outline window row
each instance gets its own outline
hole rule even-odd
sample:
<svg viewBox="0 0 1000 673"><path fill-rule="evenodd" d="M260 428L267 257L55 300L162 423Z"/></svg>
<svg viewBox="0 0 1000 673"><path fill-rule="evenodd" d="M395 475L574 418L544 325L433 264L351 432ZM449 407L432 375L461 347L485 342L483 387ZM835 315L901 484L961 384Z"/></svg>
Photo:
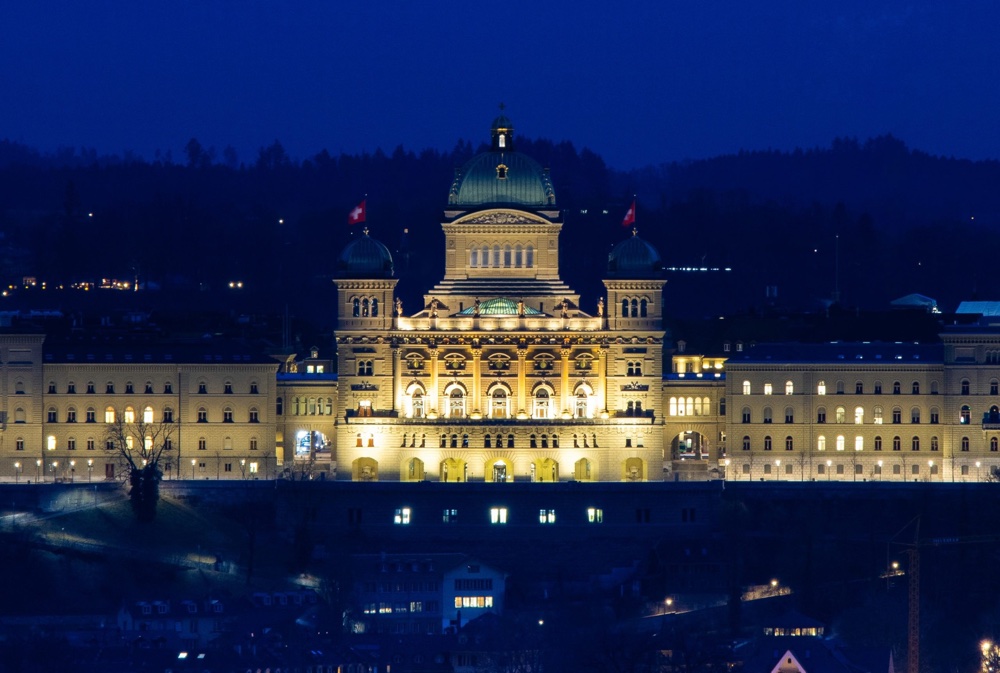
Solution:
<svg viewBox="0 0 1000 673"><path fill-rule="evenodd" d="M848 423L848 410L844 407L839 406L834 409L833 422L840 424ZM880 425L884 423L884 409L880 406L875 406L872 410L871 424ZM854 424L863 424L865 420L865 409L859 406L853 409L851 420ZM914 407L910 409L908 421L912 424L918 424L922 422L922 412L920 408ZM902 409L894 406L891 410L891 424L902 424L903 414ZM816 423L823 424L828 423L828 416L826 407L819 407L816 411ZM937 407L932 407L929 412L928 419L929 424L940 424L940 413ZM752 410L748 407L743 407L741 415L741 422L745 424L754 422ZM773 413L771 408L766 407L762 410L761 419L762 423L768 424L773 422ZM792 407L786 407L784 411L784 423L794 423L794 411ZM968 423L972 413L967 407L963 407L962 423ZM996 412L997 422L1000 422L1000 408Z"/></svg>
<svg viewBox="0 0 1000 673"><path fill-rule="evenodd" d="M66 444L62 447L59 446L57 436L48 434L45 441L46 450L53 451L61 448L65 450L73 451L79 448L77 438L70 436L65 439ZM93 437L87 437L82 446L89 451L95 450L99 443L104 450L112 451L117 449L112 439L97 440ZM258 451L260 443L257 437L250 437L246 448L251 451ZM209 441L204 437L199 437L197 444L198 451L209 451ZM221 448L228 451L234 449L232 437L224 437ZM15 443L15 451L23 451L25 447L24 438L16 438ZM174 447L172 438L164 438L164 450L171 451ZM125 438L128 448L132 450L135 439L130 436ZM145 450L152 450L152 438L147 436Z"/></svg>
<svg viewBox="0 0 1000 673"><path fill-rule="evenodd" d="M504 383L494 383L487 391L487 408L485 416L491 419L507 419L515 417L512 403L513 391ZM528 400L530 417L534 419L553 419L561 416L552 387L540 384ZM447 418L465 418L470 411L468 407L468 396L464 387L459 383L453 383L445 388L442 409ZM586 384L580 384L577 389L572 400L572 415L577 418L593 418L596 412L592 389ZM426 392L420 385L414 384L407 391L406 416L410 418L425 418L429 412ZM635 400L623 400L624 412L628 415L643 415L642 402ZM371 400L361 400L357 411L358 415L370 415Z"/></svg>
<svg viewBox="0 0 1000 673"><path fill-rule="evenodd" d="M379 302L377 298L371 297L353 297L351 300L353 317L379 317Z"/></svg>
<svg viewBox="0 0 1000 673"><path fill-rule="evenodd" d="M642 318L647 317L649 298L641 297L643 298L623 298L621 302L621 317Z"/></svg>
<svg viewBox="0 0 1000 673"><path fill-rule="evenodd" d="M741 387L743 395L753 395L753 384L748 380L744 380ZM774 394L774 384L770 382L764 382L762 386L762 392L765 396ZM827 383L823 380L817 382L816 395L827 395ZM784 383L784 394L789 395L794 394L795 384L789 380ZM883 385L881 381L875 381L870 392L877 395L883 393ZM866 394L864 382L860 381L855 381L854 394ZM913 381L909 388L911 394L921 394L921 385L919 381ZM835 385L835 394L845 394L845 381L837 381ZM892 384L892 394L901 394L903 386L901 382L895 380ZM930 386L930 394L938 394L938 381L931 381ZM964 381L965 388L966 392L968 381ZM991 383L991 391L995 389ZM998 394L996 391L990 394Z"/></svg>
<svg viewBox="0 0 1000 673"><path fill-rule="evenodd" d="M712 415L711 399L707 397L670 397L668 403L668 412L669 416Z"/></svg>
<svg viewBox="0 0 1000 673"><path fill-rule="evenodd" d="M138 387L131 381L125 381L123 390L123 394L135 394ZM103 385L104 394L116 394L116 385L114 381L108 381ZM232 381L225 381L222 385L222 394L234 394L235 387ZM197 394L209 394L209 385L206 380L198 381ZM148 380L142 387L143 394L156 394L153 382ZM85 386L85 394L96 394L97 384L92 381L88 381ZM69 381L65 390L67 394L77 394L77 388L75 382ZM249 384L248 390L249 394L259 394L259 384L254 381ZM56 381L49 381L47 389L48 394L58 394ZM162 385L162 394L173 394L172 383L168 381ZM15 394L24 394L23 382L19 381L15 384Z"/></svg>
<svg viewBox="0 0 1000 673"><path fill-rule="evenodd" d="M328 416L333 414L333 399L330 397L323 398L309 397L293 397L292 404L293 415L326 415ZM280 410L281 405L280 398L278 402ZM277 413L281 416L281 410Z"/></svg>
<svg viewBox="0 0 1000 673"><path fill-rule="evenodd" d="M487 590L492 589L492 579L455 579L455 591L480 590ZM410 525L413 519L413 510L409 507L401 507L394 510L393 523L397 525ZM490 523L502 525L508 523L508 509L504 507L492 507L488 512ZM603 508L589 507L585 509L582 521L588 523L603 523ZM538 523L543 524L554 524L556 520L556 509L538 509ZM454 524L459 522L458 510L453 508L447 508L442 511L441 522L447 524ZM457 601L461 598L456 598L456 607L458 607Z"/></svg>
<svg viewBox="0 0 1000 673"><path fill-rule="evenodd" d="M837 451L846 451L846 437L838 434L834 439L833 449ZM909 450L916 451L921 451L921 439L914 435L909 441ZM771 436L764 436L761 447L765 451L771 451L774 447L774 441ZM827 438L821 435L817 437L816 451L827 451ZM865 442L864 437L856 436L853 441L853 450L858 451L863 451ZM903 441L900 436L893 436L891 446L893 451L902 451ZM929 443L929 450L933 452L939 451L940 445L938 436L931 436ZM787 435L784 439L784 450L793 451L795 447L793 437ZM876 436L873 441L873 451L883 451L883 440L882 436ZM742 439L742 451L749 451L753 449L751 438L745 435ZM968 451L968 437L962 439L962 451ZM992 451L997 451L997 438L993 438L990 445Z"/></svg>
<svg viewBox="0 0 1000 673"><path fill-rule="evenodd" d="M829 477L834 474L840 476L846 474L845 464L830 461L816 465L816 474ZM856 463L850 471L856 477L864 475L867 467L860 463ZM773 473L769 463L765 463L762 467L761 471L765 476L777 472L781 465L776 465ZM877 464L870 467L872 475L876 477L883 475L883 464ZM749 463L742 463L741 471L743 475L750 476L753 472L753 466ZM891 471L892 475L899 476L904 473L903 464L893 464ZM920 475L922 469L920 463L911 463L909 473L913 475ZM928 464L929 473L933 476L939 474L939 466L930 460ZM785 464L785 475L795 475L795 467L791 464ZM967 466L963 466L963 475L968 474Z"/></svg>
<svg viewBox="0 0 1000 673"><path fill-rule="evenodd" d="M534 248L532 244L506 244L502 246L498 244L493 245L474 243L469 246L469 266L473 268L534 268Z"/></svg>
<svg viewBox="0 0 1000 673"><path fill-rule="evenodd" d="M991 379L988 384L989 388L989 395L995 396L1000 395L1000 380L996 379ZM971 382L967 379L962 379L960 383L960 395L971 395Z"/></svg>
<svg viewBox="0 0 1000 673"><path fill-rule="evenodd" d="M512 357L504 353L494 353L486 359L486 370L493 372L511 370ZM444 371L466 371L469 360L463 353L448 353L440 361L444 363ZM554 371L556 360L550 353L540 353L529 360L532 371ZM410 353L405 356L406 369L412 371L426 371L427 358L419 353ZM571 366L578 371L590 371L593 367L594 355L587 353L576 355ZM374 362L370 360L358 360L356 373L360 376L369 376L374 374ZM642 360L626 362L626 375L642 375Z"/></svg>

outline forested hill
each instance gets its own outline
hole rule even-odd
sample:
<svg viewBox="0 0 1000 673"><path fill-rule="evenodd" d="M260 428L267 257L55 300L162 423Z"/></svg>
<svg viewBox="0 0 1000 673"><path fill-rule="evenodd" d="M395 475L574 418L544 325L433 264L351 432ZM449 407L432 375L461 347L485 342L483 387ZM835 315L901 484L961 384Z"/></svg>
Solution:
<svg viewBox="0 0 1000 673"><path fill-rule="evenodd" d="M569 143L518 138L518 148L551 169L559 206L565 211L562 275L583 297L584 309L595 305L608 248L630 233L618 226L634 194L637 198L639 233L659 247L668 267L732 268L727 272L668 272L667 311L695 315L758 309L768 303L796 309L816 307L831 299L836 286L845 305L872 309L913 291L934 297L947 309L964 298L1000 298L1000 277L992 272L991 245L1000 216L1000 164L935 157L908 148L892 136L865 141L837 140L829 148L790 152L752 152L626 171L610 170L597 154ZM405 306L415 310L425 289L441 278L444 242L438 225L455 169L481 148L462 140L450 151L396 149L389 154L333 155L324 151L303 160L290 158L278 141L241 159L231 147L218 151L191 139L182 157L101 156L91 150L64 150L48 155L14 142L0 140L0 270L6 283L30 275L54 284L111 277L135 277L160 289L217 287L238 277L254 292L263 310L289 301L290 286L296 302L329 301L334 260L355 230L346 226L346 213L367 195L370 231L394 250ZM777 298L765 298L765 287L777 288Z"/></svg>

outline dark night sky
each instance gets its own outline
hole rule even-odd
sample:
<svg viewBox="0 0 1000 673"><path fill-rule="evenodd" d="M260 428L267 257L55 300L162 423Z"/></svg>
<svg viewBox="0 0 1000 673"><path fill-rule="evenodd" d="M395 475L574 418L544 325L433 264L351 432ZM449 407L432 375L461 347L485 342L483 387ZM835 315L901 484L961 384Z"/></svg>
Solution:
<svg viewBox="0 0 1000 673"><path fill-rule="evenodd" d="M302 159L320 150L356 152L393 147L450 149L458 139L484 140L498 102L504 101L519 133L589 146L617 168L752 149L827 146L834 137L892 133L914 147L937 154L1000 159L1000 39L1000 4L993 0L839 1L786 0L747 2L653 0L477 3L467 0L274 2L236 1L9 0L0 4L0 136L45 149L85 145L103 153L171 151L176 161L190 136L219 149L232 144L242 160L253 160L257 148L279 139L293 157Z"/></svg>

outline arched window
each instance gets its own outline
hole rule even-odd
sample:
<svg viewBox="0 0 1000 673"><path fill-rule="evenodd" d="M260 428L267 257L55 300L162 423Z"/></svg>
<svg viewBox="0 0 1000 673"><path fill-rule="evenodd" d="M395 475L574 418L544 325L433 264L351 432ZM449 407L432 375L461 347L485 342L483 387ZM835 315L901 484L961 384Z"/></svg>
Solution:
<svg viewBox="0 0 1000 673"><path fill-rule="evenodd" d="M920 451L920 441L918 436L913 436L911 442L911 451Z"/></svg>
<svg viewBox="0 0 1000 673"><path fill-rule="evenodd" d="M786 436L785 441L785 451L792 451L794 448L794 444L792 436Z"/></svg>
<svg viewBox="0 0 1000 673"><path fill-rule="evenodd" d="M464 391L460 388L456 386L451 392L449 396L449 416L452 418L463 418L465 414L465 402Z"/></svg>
<svg viewBox="0 0 1000 673"><path fill-rule="evenodd" d="M963 436L960 441L961 451L964 452L968 452L970 448L970 442L969 437ZM997 439L993 437L993 441L991 441L991 451L994 444L992 443Z"/></svg>
<svg viewBox="0 0 1000 673"><path fill-rule="evenodd" d="M534 398L533 417L537 419L546 419L550 417L550 400L549 391L544 388L539 388L536 393Z"/></svg>
<svg viewBox="0 0 1000 673"><path fill-rule="evenodd" d="M742 423L751 423L751 411L749 407L744 407L742 411Z"/></svg>
<svg viewBox="0 0 1000 673"><path fill-rule="evenodd" d="M369 313L369 298L363 298L361 302L361 317L368 317Z"/></svg>
<svg viewBox="0 0 1000 673"><path fill-rule="evenodd" d="M622 299L622 306L621 313L622 317L628 317L629 306L628 303L628 299Z"/></svg>
<svg viewBox="0 0 1000 673"><path fill-rule="evenodd" d="M875 406L873 409L873 423L880 426L883 422L883 410L881 406Z"/></svg>
<svg viewBox="0 0 1000 673"><path fill-rule="evenodd" d="M643 318L647 317L647 307L648 303L646 299L641 299L639 309L639 317Z"/></svg>
<svg viewBox="0 0 1000 673"><path fill-rule="evenodd" d="M820 380L817 384L817 395L826 395L826 388L825 381Z"/></svg>
<svg viewBox="0 0 1000 673"><path fill-rule="evenodd" d="M916 395L920 393L920 385L918 381L914 381L912 384L912 394Z"/></svg>
<svg viewBox="0 0 1000 673"><path fill-rule="evenodd" d="M143 411L143 423L150 424L154 422L154 414L153 410L151 406L146 406Z"/></svg>
<svg viewBox="0 0 1000 673"><path fill-rule="evenodd" d="M508 244L504 246L504 256L503 265L505 268L509 268L513 266L512 253L512 247Z"/></svg>
<svg viewBox="0 0 1000 673"><path fill-rule="evenodd" d="M854 424L863 424L864 412L864 408L859 406L855 408L854 415Z"/></svg>
<svg viewBox="0 0 1000 673"><path fill-rule="evenodd" d="M749 436L744 436L742 440L742 450L749 451L751 447L751 441Z"/></svg>
<svg viewBox="0 0 1000 673"><path fill-rule="evenodd" d="M838 406L835 411L835 423L844 423L846 420L846 411L844 407Z"/></svg>
<svg viewBox="0 0 1000 673"><path fill-rule="evenodd" d="M353 313L353 317L360 317L361 311L361 303L359 298L354 298L352 302Z"/></svg>
<svg viewBox="0 0 1000 673"><path fill-rule="evenodd" d="M136 419L135 410L130 406L126 406L124 410L123 419L124 423L135 423L135 417Z"/></svg>
<svg viewBox="0 0 1000 673"><path fill-rule="evenodd" d="M817 451L825 451L826 447L826 443L825 436L820 435L817 439Z"/></svg>
<svg viewBox="0 0 1000 673"><path fill-rule="evenodd" d="M631 301L631 310L630 317L638 317L638 300L633 298Z"/></svg>
<svg viewBox="0 0 1000 673"><path fill-rule="evenodd" d="M371 303L371 317L378 317L379 313L379 304L377 298L372 298Z"/></svg>
<svg viewBox="0 0 1000 673"><path fill-rule="evenodd" d="M863 436L855 436L855 451L863 451Z"/></svg>
<svg viewBox="0 0 1000 673"><path fill-rule="evenodd" d="M103 422L110 424L115 423L115 419L116 415L114 407L108 406L105 410L105 421Z"/></svg>
<svg viewBox="0 0 1000 673"><path fill-rule="evenodd" d="M970 395L970 383L968 379L963 379L960 384L960 395Z"/></svg>
<svg viewBox="0 0 1000 673"><path fill-rule="evenodd" d="M497 386L491 394L491 402L490 417L500 419L509 418L509 402L507 390L501 386Z"/></svg>
<svg viewBox="0 0 1000 673"><path fill-rule="evenodd" d="M498 268L501 266L501 247L496 243L493 247L492 266Z"/></svg>
<svg viewBox="0 0 1000 673"><path fill-rule="evenodd" d="M839 434L836 438L836 451L844 451L845 447L845 437Z"/></svg>
<svg viewBox="0 0 1000 673"><path fill-rule="evenodd" d="M525 251L526 259L525 267L532 268L534 265L534 249L532 245L528 244Z"/></svg>
<svg viewBox="0 0 1000 673"><path fill-rule="evenodd" d="M491 435L487 433L484 437L484 448L491 448Z"/></svg>
<svg viewBox="0 0 1000 673"><path fill-rule="evenodd" d="M790 380L785 382L785 394L790 395L794 394L794 383Z"/></svg>
<svg viewBox="0 0 1000 673"><path fill-rule="evenodd" d="M481 250L481 267L490 267L489 260L489 250L488 246L484 245Z"/></svg>
<svg viewBox="0 0 1000 673"><path fill-rule="evenodd" d="M893 394L897 395L901 394L901 384L898 380L893 383Z"/></svg>
<svg viewBox="0 0 1000 673"><path fill-rule="evenodd" d="M998 438L994 436L990 440L990 452L998 452L998 445L1000 442L998 442ZM962 450L968 450L967 449Z"/></svg>
<svg viewBox="0 0 1000 673"><path fill-rule="evenodd" d="M470 267L478 267L479 263L479 252L478 248L473 247L470 251Z"/></svg>
<svg viewBox="0 0 1000 673"><path fill-rule="evenodd" d="M742 394L747 395L751 395L751 382L745 379L742 383Z"/></svg>
<svg viewBox="0 0 1000 673"><path fill-rule="evenodd" d="M514 251L514 264L515 268L519 268L523 266L523 249L521 245L517 244Z"/></svg>
<svg viewBox="0 0 1000 673"><path fill-rule="evenodd" d="M411 396L412 418L423 418L425 412L423 391L418 388L413 391Z"/></svg>
<svg viewBox="0 0 1000 673"><path fill-rule="evenodd" d="M588 413L588 394L583 390L579 390L576 394L576 402L575 409L577 418L586 418Z"/></svg>
<svg viewBox="0 0 1000 673"><path fill-rule="evenodd" d="M971 420L971 408L967 405L962 405L960 412L960 424L969 424Z"/></svg>
<svg viewBox="0 0 1000 673"><path fill-rule="evenodd" d="M911 423L916 424L920 423L920 419L921 413L919 408L913 407L911 410Z"/></svg>
<svg viewBox="0 0 1000 673"><path fill-rule="evenodd" d="M770 435L764 437L764 450L767 451L771 451L772 449L772 439Z"/></svg>

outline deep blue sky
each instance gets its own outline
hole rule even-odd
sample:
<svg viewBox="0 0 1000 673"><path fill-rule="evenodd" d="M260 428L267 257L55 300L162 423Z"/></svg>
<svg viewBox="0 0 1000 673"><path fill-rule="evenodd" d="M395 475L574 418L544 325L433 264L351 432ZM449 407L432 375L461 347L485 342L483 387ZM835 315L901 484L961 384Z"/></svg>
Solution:
<svg viewBox="0 0 1000 673"><path fill-rule="evenodd" d="M219 149L232 144L242 160L254 160L257 148L278 138L294 157L302 159L320 150L355 152L393 147L450 149L458 139L483 140L502 100L519 133L589 146L617 168L752 149L827 146L834 137L892 134L927 152L973 158L1000 158L1000 4L994 0L827 1L608 0L476 2L472 0L326 0L269 2L192 0L7 0L0 4L0 136L49 150L62 146L95 146L101 153L172 151L176 161L190 136Z"/></svg>

